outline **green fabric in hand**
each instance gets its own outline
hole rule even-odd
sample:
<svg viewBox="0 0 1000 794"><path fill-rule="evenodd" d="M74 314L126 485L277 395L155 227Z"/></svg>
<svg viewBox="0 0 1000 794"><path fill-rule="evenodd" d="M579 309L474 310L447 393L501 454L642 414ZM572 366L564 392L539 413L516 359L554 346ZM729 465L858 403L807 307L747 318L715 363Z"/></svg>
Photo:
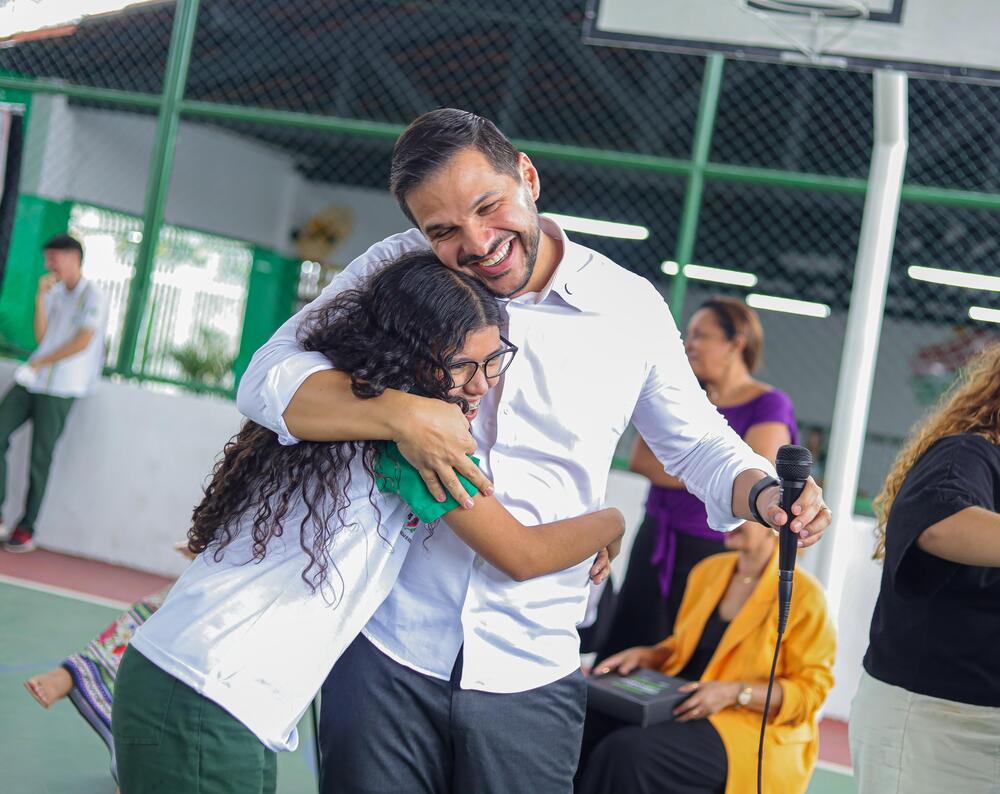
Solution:
<svg viewBox="0 0 1000 794"><path fill-rule="evenodd" d="M408 505L413 513L425 524L434 521L460 505L449 493L444 503L435 500L415 467L406 460L395 442L379 443L375 459L376 484L380 492L398 494ZM477 491L470 481L458 474L458 478L470 496L475 495ZM469 458L478 466L479 461L474 455Z"/></svg>

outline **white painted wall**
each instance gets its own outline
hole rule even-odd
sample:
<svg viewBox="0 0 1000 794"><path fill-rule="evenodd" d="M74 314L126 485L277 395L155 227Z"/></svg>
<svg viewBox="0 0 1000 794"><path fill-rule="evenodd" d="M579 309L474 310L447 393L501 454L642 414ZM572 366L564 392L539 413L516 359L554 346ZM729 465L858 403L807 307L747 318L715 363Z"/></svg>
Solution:
<svg viewBox="0 0 1000 794"><path fill-rule="evenodd" d="M185 537L192 509L200 497L200 489L225 441L239 428L240 416L231 402L207 396L153 391L130 382L102 381L95 394L74 404L55 456L48 492L36 529L38 543L45 548L167 575L179 574L187 564L171 547ZM9 487L2 515L11 522L20 515L25 493L30 426L24 427L14 436L8 458ZM9 389L16 363L0 359L0 393Z"/></svg>
<svg viewBox="0 0 1000 794"><path fill-rule="evenodd" d="M838 644L834 673L835 682L824 708L825 716L847 721L850 705L862 673L862 661L868 646L869 629L873 610L878 594L882 569L871 557L875 524L872 518L855 516L852 523L842 522L838 527L838 532L848 528L848 540L840 539L845 547L846 564L841 575L842 594L837 612Z"/></svg>
<svg viewBox="0 0 1000 794"><path fill-rule="evenodd" d="M297 228L317 213L331 205L351 208L353 215L353 227L349 235L337 246L334 255L338 263L347 264L377 242L395 233L409 229L412 225L404 216L396 201L388 191L308 182L303 182L296 191L292 213L292 228Z"/></svg>

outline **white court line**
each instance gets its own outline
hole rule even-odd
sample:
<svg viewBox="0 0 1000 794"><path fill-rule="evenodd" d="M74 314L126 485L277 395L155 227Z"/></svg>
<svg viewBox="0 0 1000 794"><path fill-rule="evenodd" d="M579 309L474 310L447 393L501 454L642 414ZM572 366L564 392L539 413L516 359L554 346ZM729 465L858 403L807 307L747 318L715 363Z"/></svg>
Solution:
<svg viewBox="0 0 1000 794"><path fill-rule="evenodd" d="M19 578L0 574L0 583L7 584L62 597L68 598L87 603L123 610L130 606L127 602L96 596L78 591Z"/></svg>
<svg viewBox="0 0 1000 794"><path fill-rule="evenodd" d="M853 778L853 771L852 767L844 765L817 759L816 766L824 770Z"/></svg>

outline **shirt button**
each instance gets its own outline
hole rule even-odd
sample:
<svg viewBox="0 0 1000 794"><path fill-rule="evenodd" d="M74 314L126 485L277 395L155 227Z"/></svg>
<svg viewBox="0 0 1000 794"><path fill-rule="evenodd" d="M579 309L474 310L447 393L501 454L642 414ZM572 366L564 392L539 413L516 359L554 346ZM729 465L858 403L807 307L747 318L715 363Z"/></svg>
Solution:
<svg viewBox="0 0 1000 794"><path fill-rule="evenodd" d="M473 567L477 570L482 568L485 562L483 558L477 554L474 559L473 563Z"/></svg>
<svg viewBox="0 0 1000 794"><path fill-rule="evenodd" d="M505 416L509 416L510 414L510 408L505 406L502 410L502 414Z"/></svg>

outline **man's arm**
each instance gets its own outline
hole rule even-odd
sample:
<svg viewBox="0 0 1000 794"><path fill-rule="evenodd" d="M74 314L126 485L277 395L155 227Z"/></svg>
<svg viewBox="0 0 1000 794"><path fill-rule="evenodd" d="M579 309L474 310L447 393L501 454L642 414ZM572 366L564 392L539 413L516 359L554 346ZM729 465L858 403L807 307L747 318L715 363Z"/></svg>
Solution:
<svg viewBox="0 0 1000 794"><path fill-rule="evenodd" d="M684 490L684 483L679 479L666 473L663 466L640 435L637 435L634 441L629 462L629 470L645 477L655 486L676 490Z"/></svg>
<svg viewBox="0 0 1000 794"><path fill-rule="evenodd" d="M36 344L40 344L47 330L47 314L46 297L56 283L56 279L54 275L50 273L46 273L39 280L35 298L35 310L34 314L33 327Z"/></svg>
<svg viewBox="0 0 1000 794"><path fill-rule="evenodd" d="M435 399L420 397L389 389L379 397L361 400L353 395L349 374L327 368L309 375L295 392L283 416L284 422L290 433L301 439L330 441L367 440L395 441L403 454L417 469L434 498L443 502L445 488L463 507L471 508L473 503L458 479L456 472L472 482L484 494L492 494L492 485L468 456L476 451L476 444L469 430L469 424L458 405ZM453 452L461 449L461 460L455 460Z"/></svg>
<svg viewBox="0 0 1000 794"><path fill-rule="evenodd" d="M36 369L56 363L79 353L87 348L94 336L94 330L89 328L81 328L70 341L45 355L30 359L28 363L32 368Z"/></svg>
<svg viewBox="0 0 1000 794"><path fill-rule="evenodd" d="M457 406L392 390L373 400L360 400L351 392L349 375L334 371L325 355L303 351L298 340L299 331L312 310L345 289L354 288L379 267L406 252L430 247L421 233L414 229L376 244L334 278L315 301L288 320L254 356L238 387L237 407L245 416L277 433L283 444L294 444L301 439L313 441L339 441L363 439L396 441L405 457L416 467L433 495L443 502L445 489L463 505L472 504L454 472L459 471L483 493L492 493L492 485L466 455L476 449L466 420Z"/></svg>
<svg viewBox="0 0 1000 794"><path fill-rule="evenodd" d="M752 486L763 477L776 475L770 461L754 452L729 426L710 401L691 371L675 324L663 300L657 294L644 308L643 320L651 326L645 338L650 340L650 370L636 406L633 422L666 471L682 480L689 491L705 503L710 527L727 531L752 518L747 499ZM815 542L829 523L829 512L823 504L821 490L811 479L792 511L806 546ZM765 489L758 497L758 509L772 526L780 526L786 519L778 504L777 487Z"/></svg>

